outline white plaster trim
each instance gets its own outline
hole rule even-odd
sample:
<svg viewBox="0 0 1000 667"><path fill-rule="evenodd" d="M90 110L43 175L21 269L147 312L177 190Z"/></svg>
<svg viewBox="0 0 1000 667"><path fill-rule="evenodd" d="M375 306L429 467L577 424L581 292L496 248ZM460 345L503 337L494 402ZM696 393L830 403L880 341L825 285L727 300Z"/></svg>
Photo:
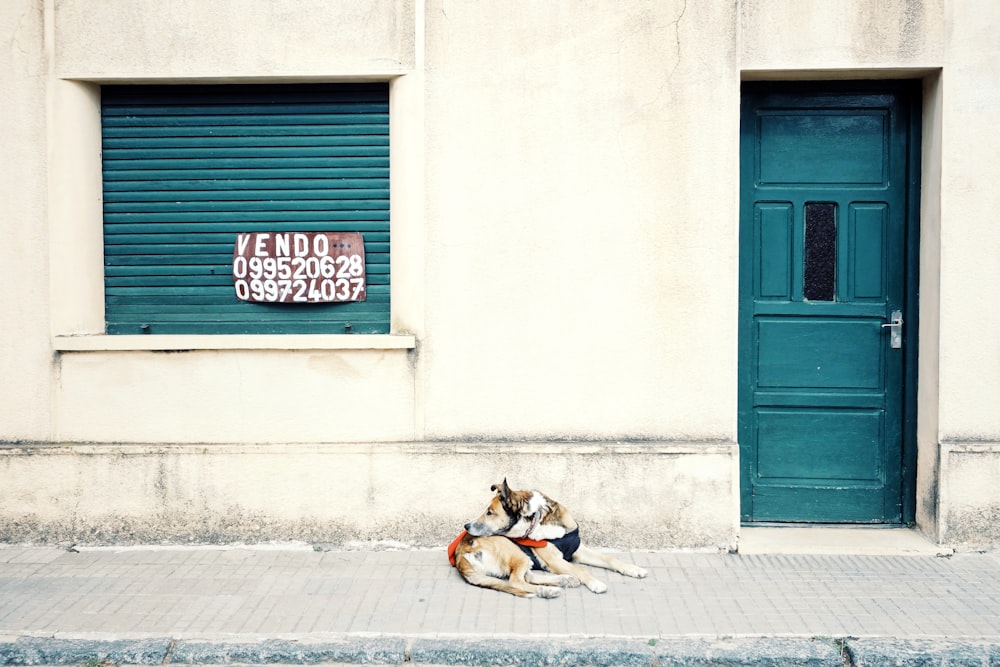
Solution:
<svg viewBox="0 0 1000 667"><path fill-rule="evenodd" d="M58 335L53 337L53 348L60 352L113 351L146 350L270 350L365 349L369 350L390 349L412 349L416 347L416 337L409 334L383 334L317 335L305 334L301 335L88 335L72 336Z"/></svg>
<svg viewBox="0 0 1000 667"><path fill-rule="evenodd" d="M188 443L68 442L0 443L0 455L8 456L21 454L42 455L150 455L173 454L203 455L256 454L278 454L282 455L312 453L347 454L447 454L464 455L487 454L522 454L575 455L588 454L694 456L710 455L736 457L739 451L736 443L674 441L596 442L568 442L552 443L535 441L511 443L491 442L474 445L444 441L401 441L366 443L353 442L335 443Z"/></svg>
<svg viewBox="0 0 1000 667"><path fill-rule="evenodd" d="M112 73L105 73L82 71L61 71L53 74L59 80L102 85L131 84L147 84L152 85L165 84L206 85L249 84L330 83L385 82L412 72L411 68L404 65L383 69L369 68L360 73L353 72L301 74L292 72L245 75L220 75L214 72L209 73L192 71L188 72L164 74L152 74L135 71L128 73L123 70Z"/></svg>
<svg viewBox="0 0 1000 667"><path fill-rule="evenodd" d="M971 441L967 442L959 441L942 441L941 444L942 451L949 453L976 452L996 452L1000 453L1000 441Z"/></svg>

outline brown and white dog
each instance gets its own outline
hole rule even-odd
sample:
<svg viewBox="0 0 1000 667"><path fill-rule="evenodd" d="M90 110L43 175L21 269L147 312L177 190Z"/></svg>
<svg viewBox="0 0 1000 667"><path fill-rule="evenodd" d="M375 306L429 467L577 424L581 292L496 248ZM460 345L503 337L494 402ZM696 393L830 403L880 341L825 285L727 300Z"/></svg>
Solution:
<svg viewBox="0 0 1000 667"><path fill-rule="evenodd" d="M449 557L465 580L472 584L524 597L557 597L561 587L574 587L582 583L594 593L604 593L608 587L579 564L605 568L630 577L644 578L647 574L646 570L581 545L577 523L566 508L539 491L512 490L505 481L490 488L496 494L480 518L465 525L465 531L449 546Z"/></svg>

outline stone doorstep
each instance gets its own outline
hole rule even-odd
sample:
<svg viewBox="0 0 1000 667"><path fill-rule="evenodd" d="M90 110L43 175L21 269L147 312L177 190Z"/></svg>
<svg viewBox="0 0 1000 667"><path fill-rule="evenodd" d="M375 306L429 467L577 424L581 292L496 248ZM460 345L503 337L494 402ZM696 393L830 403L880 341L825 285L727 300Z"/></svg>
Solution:
<svg viewBox="0 0 1000 667"><path fill-rule="evenodd" d="M743 555L867 555L890 556L948 556L955 552L951 547L936 545L915 529L900 528L827 526L781 527L741 527L738 539L738 552Z"/></svg>

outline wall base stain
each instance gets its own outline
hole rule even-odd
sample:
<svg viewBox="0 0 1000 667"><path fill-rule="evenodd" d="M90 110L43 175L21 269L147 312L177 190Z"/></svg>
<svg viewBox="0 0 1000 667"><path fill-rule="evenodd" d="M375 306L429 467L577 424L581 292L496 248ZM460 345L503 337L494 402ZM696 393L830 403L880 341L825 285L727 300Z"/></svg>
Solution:
<svg viewBox="0 0 1000 667"><path fill-rule="evenodd" d="M546 443L539 449L526 442L469 447L454 443L385 443L358 445L239 445L209 446L64 444L56 446L0 446L0 543L115 545L162 544L178 545L289 542L344 546L354 543L436 547L448 544L490 501L490 485L507 478L518 488L540 489L570 507L581 525L585 540L594 546L621 548L731 548L736 535L735 444L705 443Z"/></svg>

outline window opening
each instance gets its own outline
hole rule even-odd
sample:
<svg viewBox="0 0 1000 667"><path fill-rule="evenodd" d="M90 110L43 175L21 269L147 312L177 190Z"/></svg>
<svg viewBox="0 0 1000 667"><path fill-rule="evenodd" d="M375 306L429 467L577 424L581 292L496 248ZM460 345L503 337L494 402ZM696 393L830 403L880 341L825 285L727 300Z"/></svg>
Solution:
<svg viewBox="0 0 1000 667"><path fill-rule="evenodd" d="M815 301L834 301L836 288L837 238L836 205L828 202L810 202L804 206L805 230L804 277L803 295L806 300Z"/></svg>

